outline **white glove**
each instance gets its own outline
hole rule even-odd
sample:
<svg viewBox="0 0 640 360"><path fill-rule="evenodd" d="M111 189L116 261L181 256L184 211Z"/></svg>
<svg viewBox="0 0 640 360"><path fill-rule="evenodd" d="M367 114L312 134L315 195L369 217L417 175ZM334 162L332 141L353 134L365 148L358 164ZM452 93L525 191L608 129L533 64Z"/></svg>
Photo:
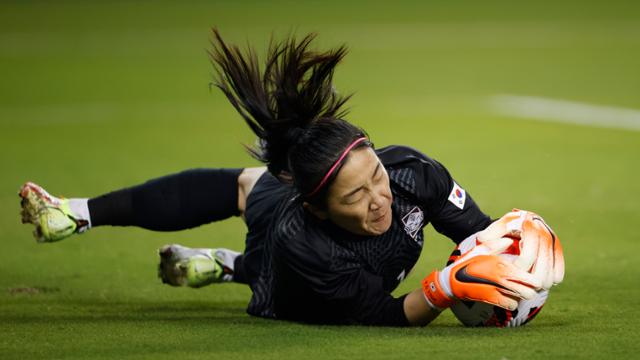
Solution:
<svg viewBox="0 0 640 360"><path fill-rule="evenodd" d="M460 250L463 255L463 250L469 251L474 245L498 238L507 237L517 240L518 248L508 249L507 253L518 255L514 263L518 267L533 274L542 284L543 289L548 290L552 285L561 283L564 277L564 260L562 247L557 236L539 215L528 211L515 209L490 225L484 230L473 235L459 245ZM463 243L467 242L463 248Z"/></svg>

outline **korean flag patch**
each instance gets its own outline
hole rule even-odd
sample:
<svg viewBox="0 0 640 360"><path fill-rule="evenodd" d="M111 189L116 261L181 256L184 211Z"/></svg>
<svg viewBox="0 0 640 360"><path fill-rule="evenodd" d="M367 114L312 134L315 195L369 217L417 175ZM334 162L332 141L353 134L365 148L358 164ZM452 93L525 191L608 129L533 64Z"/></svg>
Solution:
<svg viewBox="0 0 640 360"><path fill-rule="evenodd" d="M458 184L454 182L453 184L453 188L449 196L448 200L457 207L462 210L464 207L466 199L466 194L465 190L461 188Z"/></svg>

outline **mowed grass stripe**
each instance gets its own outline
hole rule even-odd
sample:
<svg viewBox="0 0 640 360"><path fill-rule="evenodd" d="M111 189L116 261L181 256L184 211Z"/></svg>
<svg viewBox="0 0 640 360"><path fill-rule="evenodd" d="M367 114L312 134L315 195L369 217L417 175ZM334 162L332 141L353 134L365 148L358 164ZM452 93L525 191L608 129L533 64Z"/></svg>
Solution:
<svg viewBox="0 0 640 360"><path fill-rule="evenodd" d="M167 358L284 359L294 358L517 359L634 358L638 353L639 319L640 235L635 229L640 199L637 160L640 155L639 132L517 120L488 111L483 100L494 94L535 94L541 97L640 109L638 57L640 50L638 5L629 1L557 3L456 1L452 2L189 2L59 2L53 3L3 2L0 7L0 64L5 76L0 84L0 228L0 359L62 358L143 359ZM214 286L198 290L173 288L161 284L156 275L157 249L164 244L242 249L246 230L239 218L177 233L158 233L129 228L100 228L56 244L36 245L29 227L20 224L17 190L23 180L36 180L56 195L91 196L192 167L255 166L240 145L254 143L252 135L220 93L208 91L210 68L205 54L211 25L218 25L228 40L243 44L246 38L262 52L271 33L318 31L322 48L345 43L352 49L336 74L337 88L344 93L355 91L350 118L367 129L378 147L394 143L409 144L442 161L485 211L495 218L515 206L540 212L557 232L566 249L567 273L566 282L553 290L539 317L525 328L507 330L462 328L448 311L425 329L316 326L258 319L244 313L251 289L242 285ZM428 272L443 265L454 244L429 228L422 258L395 294L400 295L415 288ZM10 291L19 288L35 288L37 292Z"/></svg>
<svg viewBox="0 0 640 360"><path fill-rule="evenodd" d="M589 126L640 131L640 110L626 108L583 103L579 102L530 96L510 95L496 95L489 100L489 104L496 113L514 117Z"/></svg>

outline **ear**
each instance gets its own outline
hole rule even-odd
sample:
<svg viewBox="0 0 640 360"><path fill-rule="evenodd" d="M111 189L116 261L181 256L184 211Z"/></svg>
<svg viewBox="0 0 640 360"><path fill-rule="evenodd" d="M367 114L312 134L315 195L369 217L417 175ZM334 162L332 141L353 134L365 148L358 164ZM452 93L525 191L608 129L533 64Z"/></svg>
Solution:
<svg viewBox="0 0 640 360"><path fill-rule="evenodd" d="M286 184L293 184L293 178L291 174L288 172L283 170L278 174L277 178L282 182Z"/></svg>
<svg viewBox="0 0 640 360"><path fill-rule="evenodd" d="M328 214L325 210L321 210L316 206L307 202L303 202L303 208L318 218L322 220L326 220L328 218Z"/></svg>

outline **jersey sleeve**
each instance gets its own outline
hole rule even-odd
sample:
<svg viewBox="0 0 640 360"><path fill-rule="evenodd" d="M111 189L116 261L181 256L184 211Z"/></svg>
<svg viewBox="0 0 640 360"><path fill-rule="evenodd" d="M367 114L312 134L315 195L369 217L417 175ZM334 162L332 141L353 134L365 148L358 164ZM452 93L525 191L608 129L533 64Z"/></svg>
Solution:
<svg viewBox="0 0 640 360"><path fill-rule="evenodd" d="M384 326L409 326L403 307L404 297L395 298L383 288L383 279L365 269L356 261L335 253L335 249L323 246L317 247L313 244L322 245L323 240L311 237L307 233L303 241L292 241L285 247L279 247L276 269L277 273L276 295L276 313L281 317L297 321L316 323L351 323Z"/></svg>
<svg viewBox="0 0 640 360"><path fill-rule="evenodd" d="M422 177L419 181L421 190L419 194L428 210L431 223L438 232L458 243L470 235L487 227L491 223L490 217L483 213L468 192L457 183L443 165L436 161L425 157L421 162Z"/></svg>
<svg viewBox="0 0 640 360"><path fill-rule="evenodd" d="M363 269L359 269L350 273L337 276L323 288L315 289L325 297L338 314L344 314L345 319L351 319L358 324L384 326L409 326L408 321L404 312L404 296L396 298L383 289L383 279Z"/></svg>

